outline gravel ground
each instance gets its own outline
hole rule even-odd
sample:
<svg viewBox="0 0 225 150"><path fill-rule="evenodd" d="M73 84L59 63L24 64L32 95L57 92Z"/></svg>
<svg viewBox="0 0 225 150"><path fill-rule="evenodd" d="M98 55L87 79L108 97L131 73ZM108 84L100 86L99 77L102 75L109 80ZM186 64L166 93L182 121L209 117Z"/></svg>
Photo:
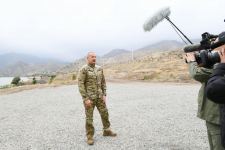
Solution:
<svg viewBox="0 0 225 150"><path fill-rule="evenodd" d="M100 117L96 108L94 114L94 123L96 131L95 136L95 145L89 147L86 143L85 130L84 126L85 122L84 110L80 96L76 85L70 86L64 86L52 88L36 89L21 92L8 95L4 95L0 96L0 150L63 150L72 149L76 150L87 149L106 150L113 149L117 150L120 149L129 150L139 149L162 150L204 150L208 149L206 129L204 122L196 117L197 102L196 102L199 85L195 84L180 84L140 83L108 83L108 96L107 103L111 122L113 130L117 132L118 136L113 138L102 136L102 126Z"/></svg>

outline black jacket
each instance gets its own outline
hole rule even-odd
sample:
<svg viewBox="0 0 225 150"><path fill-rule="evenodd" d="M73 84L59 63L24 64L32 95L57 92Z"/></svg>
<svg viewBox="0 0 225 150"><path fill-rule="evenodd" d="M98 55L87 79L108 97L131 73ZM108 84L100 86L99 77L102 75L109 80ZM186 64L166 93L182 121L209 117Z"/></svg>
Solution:
<svg viewBox="0 0 225 150"><path fill-rule="evenodd" d="M206 94L208 98L216 103L222 104L220 106L220 114L221 132L221 141L223 146L225 147L225 63L221 63L217 65L212 74L211 77L208 81L206 88Z"/></svg>
<svg viewBox="0 0 225 150"><path fill-rule="evenodd" d="M210 79L209 79L206 87L206 91L207 97L216 103L223 104L225 104L225 63L221 63L217 65L212 74Z"/></svg>

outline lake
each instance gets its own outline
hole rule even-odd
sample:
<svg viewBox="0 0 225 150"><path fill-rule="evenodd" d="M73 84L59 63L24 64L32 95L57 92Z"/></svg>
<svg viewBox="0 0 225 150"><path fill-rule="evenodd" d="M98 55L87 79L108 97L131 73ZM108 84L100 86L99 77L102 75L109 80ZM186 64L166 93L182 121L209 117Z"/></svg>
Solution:
<svg viewBox="0 0 225 150"><path fill-rule="evenodd" d="M12 80L14 77L0 77L0 86L2 86L10 84ZM27 77L21 77L21 81L27 81L30 79Z"/></svg>

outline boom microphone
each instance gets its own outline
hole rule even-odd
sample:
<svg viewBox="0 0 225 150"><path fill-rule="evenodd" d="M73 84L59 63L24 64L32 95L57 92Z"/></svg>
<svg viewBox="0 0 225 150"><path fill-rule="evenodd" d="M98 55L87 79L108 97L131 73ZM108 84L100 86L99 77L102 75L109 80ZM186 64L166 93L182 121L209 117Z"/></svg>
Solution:
<svg viewBox="0 0 225 150"><path fill-rule="evenodd" d="M165 7L167 8L162 9L156 13L145 22L143 26L145 32L146 31L151 31L157 24L165 19L169 22L180 37L185 43L186 43L179 34L179 33L183 35L190 44L193 44L190 40L174 23L170 20L169 16L171 12L169 7Z"/></svg>
<svg viewBox="0 0 225 150"><path fill-rule="evenodd" d="M169 16L171 12L169 7L165 7L167 8L162 9L156 13L151 17L144 23L143 27L145 31L150 31L160 22L165 18Z"/></svg>

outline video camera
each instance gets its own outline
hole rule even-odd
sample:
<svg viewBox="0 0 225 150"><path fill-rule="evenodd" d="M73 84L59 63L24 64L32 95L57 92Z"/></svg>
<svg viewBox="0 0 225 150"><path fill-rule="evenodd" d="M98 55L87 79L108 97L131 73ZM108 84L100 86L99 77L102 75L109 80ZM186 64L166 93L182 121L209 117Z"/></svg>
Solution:
<svg viewBox="0 0 225 150"><path fill-rule="evenodd" d="M225 44L225 32L223 32L218 35L213 35L206 32L202 34L202 39L200 42L200 44L189 45L184 47L184 52L187 53L191 52L195 52L194 55L199 66L207 68L211 68L215 63L219 63L220 61L220 57L218 52L216 51L212 51L216 48Z"/></svg>

